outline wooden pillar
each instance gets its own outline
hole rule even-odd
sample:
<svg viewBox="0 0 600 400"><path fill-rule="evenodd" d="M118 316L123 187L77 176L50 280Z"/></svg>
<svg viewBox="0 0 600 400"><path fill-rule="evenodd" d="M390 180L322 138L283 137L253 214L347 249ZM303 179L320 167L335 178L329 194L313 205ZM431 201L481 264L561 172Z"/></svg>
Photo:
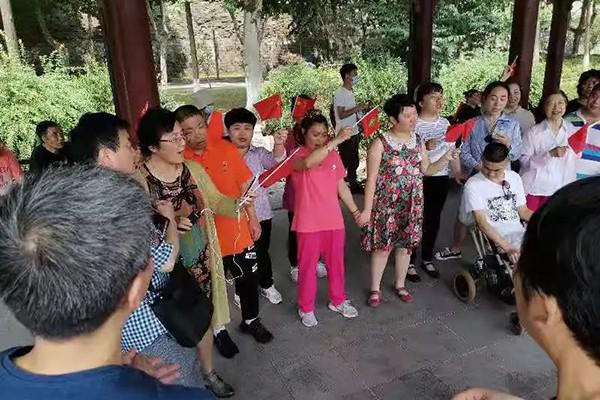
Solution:
<svg viewBox="0 0 600 400"><path fill-rule="evenodd" d="M566 41L569 25L569 16L572 6L573 0L553 0L553 11L546 62L543 92L543 95L556 91L560 88L561 77L564 58Z"/></svg>
<svg viewBox="0 0 600 400"><path fill-rule="evenodd" d="M417 86L431 79L432 56L433 36L433 17L435 8L436 0L411 0L410 37L410 47L408 69L408 91L411 96Z"/></svg>
<svg viewBox="0 0 600 400"><path fill-rule="evenodd" d="M528 104L531 82L533 55L536 37L536 30L539 11L539 0L515 0L513 16L511 39L509 54L509 65L518 55L518 60L514 79L522 86L522 94L521 105L527 109Z"/></svg>
<svg viewBox="0 0 600 400"><path fill-rule="evenodd" d="M148 15L145 0L102 0L103 16L103 28L107 52L115 106L117 115L126 120L134 127L145 108L160 106L152 49Z"/></svg>

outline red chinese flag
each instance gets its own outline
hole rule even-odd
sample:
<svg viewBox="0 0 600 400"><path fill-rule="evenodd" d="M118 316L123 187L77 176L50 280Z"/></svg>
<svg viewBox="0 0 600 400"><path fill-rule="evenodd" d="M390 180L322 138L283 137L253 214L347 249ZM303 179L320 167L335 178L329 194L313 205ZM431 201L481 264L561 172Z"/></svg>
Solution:
<svg viewBox="0 0 600 400"><path fill-rule="evenodd" d="M379 130L379 121L378 108L376 107L371 110L363 117L361 122L363 129L363 134L364 138L368 138Z"/></svg>
<svg viewBox="0 0 600 400"><path fill-rule="evenodd" d="M314 109L316 101L316 98L304 98L297 96L292 113L292 117L295 119L299 119L304 118L309 110Z"/></svg>
<svg viewBox="0 0 600 400"><path fill-rule="evenodd" d="M280 163L274 166L268 170L262 173L259 177L259 187L267 188L287 177L293 172L293 164L292 160L294 155L300 150L299 146L293 153Z"/></svg>
<svg viewBox="0 0 600 400"><path fill-rule="evenodd" d="M581 153L585 147L587 140L588 129L589 125L585 124L578 130L574 134L569 137L568 142L569 145L573 150L576 154Z"/></svg>
<svg viewBox="0 0 600 400"><path fill-rule="evenodd" d="M451 125L448 129L446 133L446 142L454 143L461 138L464 142L471 133L477 121L477 118L472 118L460 124Z"/></svg>
<svg viewBox="0 0 600 400"><path fill-rule="evenodd" d="M277 94L262 100L254 104L253 106L259 115L262 121L273 119L277 119L281 118L283 113L282 104L282 98L280 94Z"/></svg>
<svg viewBox="0 0 600 400"><path fill-rule="evenodd" d="M211 114L209 118L207 130L208 132L208 141L213 143L224 138L224 122L223 115L220 111L214 110Z"/></svg>

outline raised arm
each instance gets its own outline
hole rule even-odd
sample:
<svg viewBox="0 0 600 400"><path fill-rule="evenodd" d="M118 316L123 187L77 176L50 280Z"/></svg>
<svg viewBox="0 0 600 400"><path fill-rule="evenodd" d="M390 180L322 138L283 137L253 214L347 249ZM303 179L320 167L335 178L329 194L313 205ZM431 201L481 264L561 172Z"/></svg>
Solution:
<svg viewBox="0 0 600 400"><path fill-rule="evenodd" d="M314 167L322 163L330 152L335 150L338 145L349 139L352 135L352 127L348 127L340 130L337 136L330 141L327 145L313 151L310 155L305 158L299 158L294 161L294 170L299 171L303 171Z"/></svg>

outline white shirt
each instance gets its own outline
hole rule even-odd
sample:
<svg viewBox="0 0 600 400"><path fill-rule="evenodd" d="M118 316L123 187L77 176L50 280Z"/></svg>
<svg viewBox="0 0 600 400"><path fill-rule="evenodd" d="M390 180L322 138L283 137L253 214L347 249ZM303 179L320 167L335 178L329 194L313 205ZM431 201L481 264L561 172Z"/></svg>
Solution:
<svg viewBox="0 0 600 400"><path fill-rule="evenodd" d="M339 87L335 93L333 103L334 107L334 111L336 123L335 130L337 134L342 128L347 127L353 127L358 120L356 113L353 114L344 119L340 119L338 112L338 107L342 107L345 109L350 109L356 107L356 103L353 92L349 90L344 87ZM353 136L359 133L357 125L353 130Z"/></svg>
<svg viewBox="0 0 600 400"><path fill-rule="evenodd" d="M428 140L435 139L439 141L437 148L428 152L430 162L433 163L441 159L450 148L451 144L445 140L447 130L450 125L449 121L446 118L440 117L435 121L427 121L420 118L417 119L415 131L420 137L423 143L426 143ZM449 176L449 163L446 163L444 167L437 173L433 176Z"/></svg>
<svg viewBox="0 0 600 400"><path fill-rule="evenodd" d="M521 129L521 134L523 135L530 129L535 125L535 119L531 111L525 109L519 106L514 112L510 113L507 112L506 114L517 121Z"/></svg>
<svg viewBox="0 0 600 400"><path fill-rule="evenodd" d="M473 223L472 211L483 211L490 226L506 240L515 246L519 247L525 230L520 220L518 209L526 204L525 194L520 176L513 171L505 171L504 184L497 184L488 179L480 172L469 179L465 185L462 204L462 218L467 217L462 222L468 225Z"/></svg>
<svg viewBox="0 0 600 400"><path fill-rule="evenodd" d="M521 166L521 175L526 194L540 196L550 196L566 185L576 180L576 156L568 144L568 137L578 130L570 123L564 120L557 134L552 131L547 121L543 120L540 124L535 125L525 134L522 147ZM567 146L567 151L564 157L559 158L550 156L549 151L560 146Z"/></svg>

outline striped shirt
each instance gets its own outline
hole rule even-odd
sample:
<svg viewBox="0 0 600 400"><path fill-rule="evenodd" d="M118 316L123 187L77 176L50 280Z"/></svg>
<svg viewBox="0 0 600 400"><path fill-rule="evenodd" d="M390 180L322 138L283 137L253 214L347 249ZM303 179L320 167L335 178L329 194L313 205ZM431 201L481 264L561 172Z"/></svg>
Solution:
<svg viewBox="0 0 600 400"><path fill-rule="evenodd" d="M577 179L582 179L587 177L600 175L600 124L596 124L589 127L585 147L580 157L576 160L575 165ZM565 119L573 124L576 128L580 128L587 122L579 110L575 112L567 115Z"/></svg>
<svg viewBox="0 0 600 400"><path fill-rule="evenodd" d="M450 148L450 144L445 139L447 130L450 125L449 121L444 117L440 117L435 121L427 121L420 118L417 119L415 131L422 140L424 142L434 139L439 141L439 144L435 150L428 151L430 162L433 163L441 159ZM447 164L437 173L433 176L449 176L449 163L445 163Z"/></svg>

